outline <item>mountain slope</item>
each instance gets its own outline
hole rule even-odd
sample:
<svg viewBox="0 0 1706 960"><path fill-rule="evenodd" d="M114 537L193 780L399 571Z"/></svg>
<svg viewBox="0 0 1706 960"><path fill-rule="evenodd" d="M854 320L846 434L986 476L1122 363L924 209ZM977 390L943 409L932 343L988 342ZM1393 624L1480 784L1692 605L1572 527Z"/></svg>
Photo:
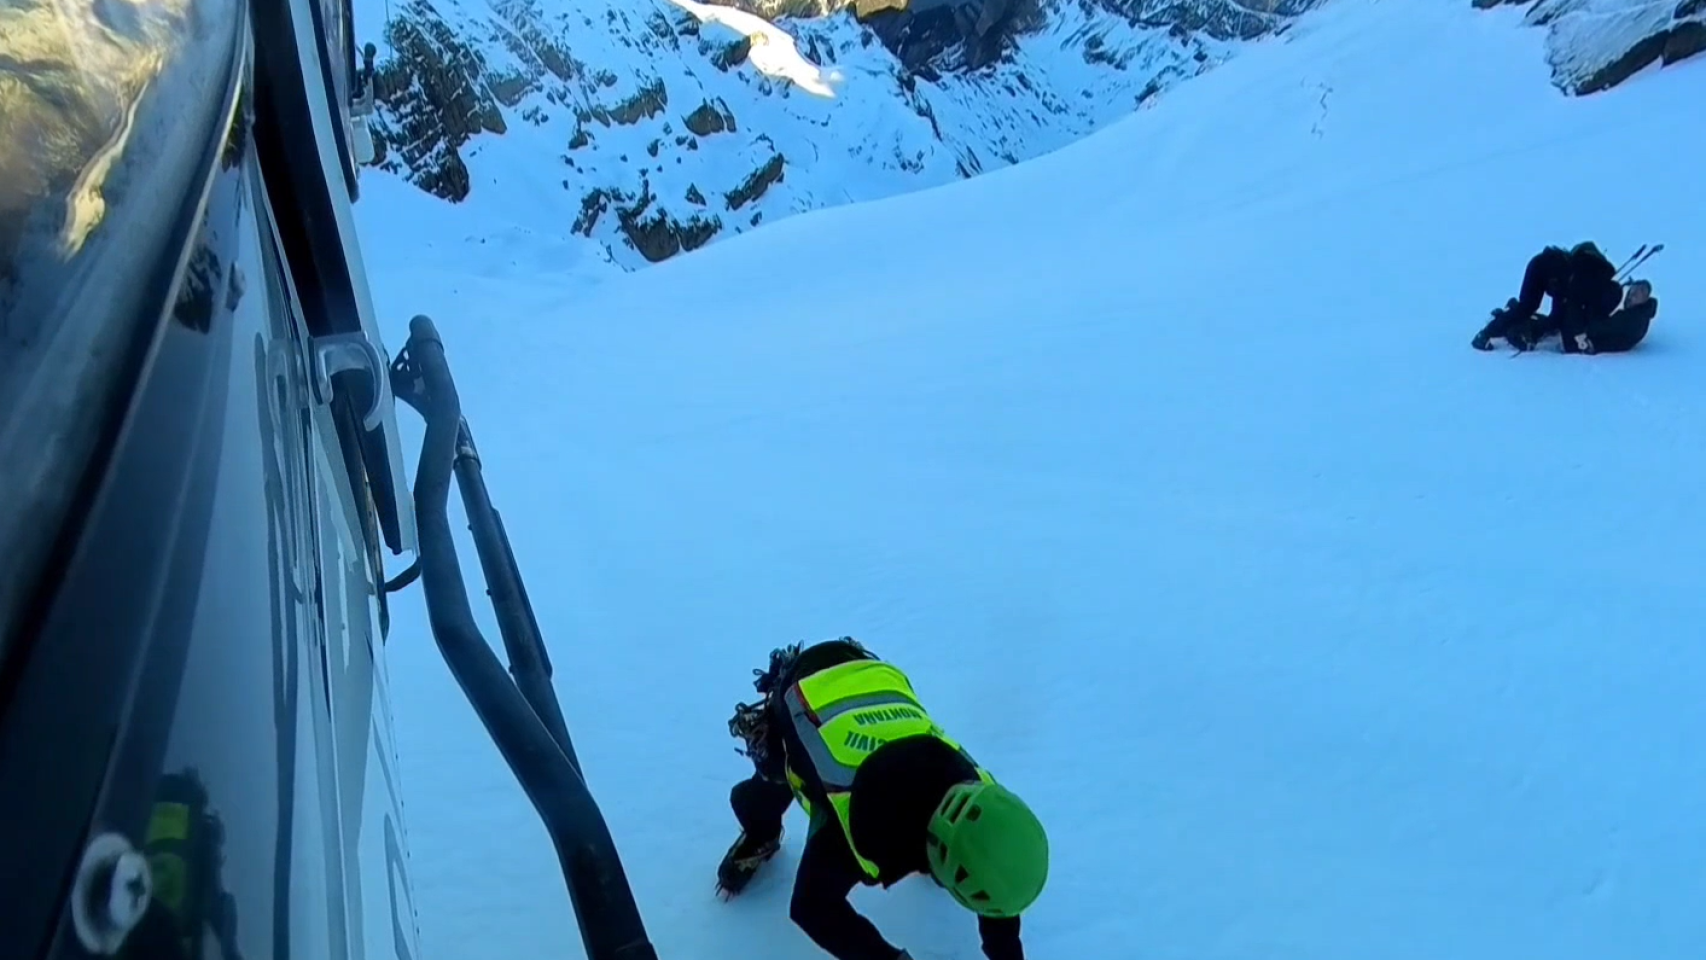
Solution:
<svg viewBox="0 0 1706 960"><path fill-rule="evenodd" d="M550 0L408 0L396 10L368 3L362 23L386 23L380 68L379 165L440 198L473 202L506 220L510 232L548 242L575 236L593 239L597 256L631 270L794 213L931 187L1047 153L1147 104L1169 87L1215 66L1249 43L1273 35L1321 0L962 0L983 8L976 18L942 6L859 22L843 4L809 0L734 0L740 10L688 0L595 1L569 6ZM1706 47L1706 4L1699 0L1629 4L1621 0L1538 0L1527 5L1527 21L1547 27L1555 81L1570 92L1591 93L1614 86L1651 62L1676 63Z"/></svg>
<svg viewBox="0 0 1706 960"><path fill-rule="evenodd" d="M684 0L592 0L571 6L540 0L406 0L386 30L379 63L378 165L447 200L480 204L534 235L575 234L596 239L622 267L640 266L794 213L933 186L1046 153L1127 114L1167 86L1206 70L1319 0L1284 0L1272 14L1206 18L1201 5L1157 10L1152 3L1050 2L1003 27L999 60L969 69L964 44L940 33L941 18L915 18L921 29L861 26L850 13L785 21L785 29L729 8ZM384 23L384 12L367 4L368 23Z"/></svg>
<svg viewBox="0 0 1706 960"><path fill-rule="evenodd" d="M1693 60L1586 99L1560 96L1546 62L1548 38L1515 12L1444 3L1338 0L1134 116L1045 157L942 188L790 218L641 272L584 282L541 271L485 274L478 246L426 265L382 217L369 219L376 297L398 328L414 310L434 312L552 654L567 718L664 958L792 960L822 956L786 918L799 821L784 855L741 901L712 900L713 867L734 833L726 789L748 772L723 724L771 646L849 632L908 669L936 717L1050 822L1054 879L1025 924L1029 955L1196 960L1586 960L1695 957L1706 943L1703 707L1706 577L1701 309L1706 218L1697 189L1706 61ZM397 603L389 646L424 942L444 957L572 953L575 928L544 833L436 657L419 603ZM1643 241L1669 246L1645 270L1663 304L1649 341L1628 356L1480 355L1466 341L1542 244L1592 237L1619 259ZM854 903L919 960L977 960L975 924L925 881L854 896Z"/></svg>

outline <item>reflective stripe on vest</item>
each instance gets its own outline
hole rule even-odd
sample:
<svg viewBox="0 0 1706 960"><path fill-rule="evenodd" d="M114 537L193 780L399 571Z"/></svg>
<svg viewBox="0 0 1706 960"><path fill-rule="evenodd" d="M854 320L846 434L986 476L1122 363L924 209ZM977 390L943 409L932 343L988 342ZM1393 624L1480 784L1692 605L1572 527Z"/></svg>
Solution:
<svg viewBox="0 0 1706 960"><path fill-rule="evenodd" d="M873 879L880 875L877 866L861 856L853 842L849 818L850 792L858 767L877 748L890 741L917 735L934 735L962 753L966 752L935 724L915 698L909 679L894 666L875 659L847 662L808 676L788 688L783 697L801 744L824 789L834 813L861 868ZM803 809L813 813L797 776L790 771L789 780Z"/></svg>

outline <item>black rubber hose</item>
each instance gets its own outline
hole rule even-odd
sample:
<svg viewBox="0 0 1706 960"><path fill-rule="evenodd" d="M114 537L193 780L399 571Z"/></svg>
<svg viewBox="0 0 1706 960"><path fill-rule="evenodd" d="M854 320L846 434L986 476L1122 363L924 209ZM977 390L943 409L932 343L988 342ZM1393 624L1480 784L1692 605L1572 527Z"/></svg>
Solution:
<svg viewBox="0 0 1706 960"><path fill-rule="evenodd" d="M656 960L608 826L586 784L523 697L478 629L464 585L448 516L449 493L461 419L460 404L437 331L429 317L414 317L406 355L420 381L405 396L427 421L414 489L421 575L432 632L448 666L543 821L557 852L589 960Z"/></svg>

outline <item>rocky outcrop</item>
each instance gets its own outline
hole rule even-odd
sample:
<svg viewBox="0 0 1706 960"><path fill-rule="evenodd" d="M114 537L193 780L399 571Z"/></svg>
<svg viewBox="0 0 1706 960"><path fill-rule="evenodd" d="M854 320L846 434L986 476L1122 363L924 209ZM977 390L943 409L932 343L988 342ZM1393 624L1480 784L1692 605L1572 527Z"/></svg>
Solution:
<svg viewBox="0 0 1706 960"><path fill-rule="evenodd" d="M1631 2L1627 0L1472 0L1475 7L1485 9L1500 6L1526 6L1525 22L1548 30L1547 52L1555 83L1567 93L1585 96L1612 88L1652 65L1668 66L1706 52L1706 0L1658 0L1654 2Z"/></svg>
<svg viewBox="0 0 1706 960"><path fill-rule="evenodd" d="M702 137L725 131L735 132L738 128L736 119L727 105L719 99L715 102L703 102L692 112L683 118L683 123L693 134Z"/></svg>
<svg viewBox="0 0 1706 960"><path fill-rule="evenodd" d="M637 192L601 187L592 189L581 200L580 214L572 225L573 231L589 238L595 236L610 214L629 247L651 264L704 245L724 228L724 221L714 213L698 209L683 215L667 208L647 180ZM734 211L761 198L773 184L782 180L785 162L781 154L775 154L722 195L723 207L729 211ZM708 207L707 199L697 185L689 185L683 196L686 202L700 208ZM756 226L762 214L753 212L747 222Z"/></svg>
<svg viewBox="0 0 1706 960"><path fill-rule="evenodd" d="M909 70L931 76L958 69L978 69L1000 60L1020 37L1038 28L1048 14L1049 0L723 0L730 5L770 19L822 17L849 9ZM1070 0L1086 7L1104 11L1136 26L1169 30L1180 38L1199 33L1218 40L1252 40L1275 31L1324 0Z"/></svg>
<svg viewBox="0 0 1706 960"><path fill-rule="evenodd" d="M580 123L631 124L660 113L667 104L667 92L654 76L630 84L610 70L592 69L572 55L562 29L544 9L541 0L505 0L491 4L487 19L453 21L430 0L408 0L386 26L387 56L379 62L375 81L377 166L402 174L432 194L454 201L465 199L471 186L461 149L480 133L504 134L507 130L506 111L529 104L519 115L529 123L543 124L549 108L592 103L575 114ZM635 37L675 36L676 25L658 8L647 19L610 9L603 26L609 28L612 43L632 44ZM604 95L621 88L633 88L613 97Z"/></svg>
<svg viewBox="0 0 1706 960"><path fill-rule="evenodd" d="M1096 0L1112 9L1145 24L1176 30L1201 32L1221 40L1253 40L1282 29L1297 17L1320 4L1320 0Z"/></svg>
<svg viewBox="0 0 1706 960"><path fill-rule="evenodd" d="M386 38L394 55L378 64L373 87L379 107L376 165L397 172L408 172L413 182L434 195L454 201L463 199L469 191L469 174L458 149L479 132L503 133L508 129L501 107L519 103L526 86L517 77L494 72L479 49L456 34L437 14L429 0L410 0L401 17L389 23Z"/></svg>
<svg viewBox="0 0 1706 960"><path fill-rule="evenodd" d="M741 182L736 188L725 195L725 200L730 210L737 210L761 197L771 186L782 179L785 166L785 161L781 154L776 154Z"/></svg>

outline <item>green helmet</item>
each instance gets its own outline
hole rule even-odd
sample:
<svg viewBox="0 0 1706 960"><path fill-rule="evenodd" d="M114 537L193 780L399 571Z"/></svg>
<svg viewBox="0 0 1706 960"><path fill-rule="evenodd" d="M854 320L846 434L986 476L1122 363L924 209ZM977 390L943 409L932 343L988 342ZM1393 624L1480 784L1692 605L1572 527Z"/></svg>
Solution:
<svg viewBox="0 0 1706 960"><path fill-rule="evenodd" d="M980 915L999 918L1016 917L1034 902L1046 883L1048 868L1048 842L1044 827L1021 798L998 784L979 781L960 783L949 788L930 821L927 836L927 858L933 876L961 904Z"/></svg>

